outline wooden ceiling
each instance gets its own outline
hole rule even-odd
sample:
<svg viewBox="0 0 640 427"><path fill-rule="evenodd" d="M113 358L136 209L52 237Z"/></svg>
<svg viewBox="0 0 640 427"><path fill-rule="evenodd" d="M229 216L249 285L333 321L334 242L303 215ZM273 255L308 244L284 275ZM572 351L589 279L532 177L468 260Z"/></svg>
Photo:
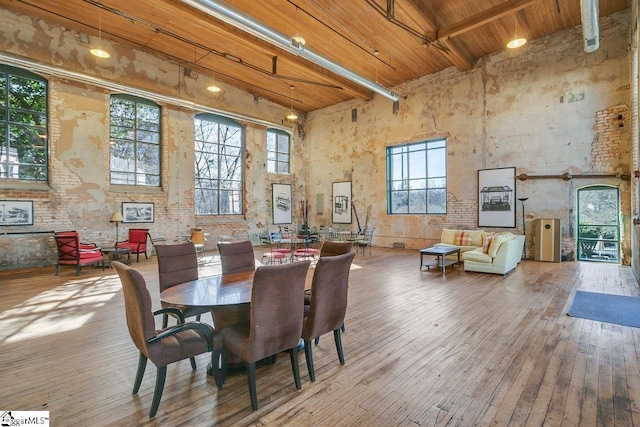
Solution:
<svg viewBox="0 0 640 427"><path fill-rule="evenodd" d="M306 40L305 48L373 82L390 89L404 82L454 66L461 71L472 69L479 58L504 49L506 44L516 33L531 40L580 25L580 0L348 0L344 1L322 0L225 0L227 4L280 33L291 36L299 32ZM102 38L143 50L170 60L198 73L198 79L210 77L284 106L307 112L355 98L371 99L373 92L307 60L240 30L178 0L0 0L1 7L62 25L70 29L98 37L99 29ZM631 0L599 0L601 17L630 7Z"/></svg>

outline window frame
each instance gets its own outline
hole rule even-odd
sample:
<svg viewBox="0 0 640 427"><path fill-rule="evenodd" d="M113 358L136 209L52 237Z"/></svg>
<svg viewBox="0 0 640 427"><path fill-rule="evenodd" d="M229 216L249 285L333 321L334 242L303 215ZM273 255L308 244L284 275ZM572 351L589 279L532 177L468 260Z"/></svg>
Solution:
<svg viewBox="0 0 640 427"><path fill-rule="evenodd" d="M244 158L246 130L244 126L230 118L210 113L199 113L194 116L194 210L196 216L244 215L245 179L244 175L245 169ZM216 123L218 135L216 142L198 140L197 119ZM209 153L214 159L204 159L208 164L217 157L217 175L211 177L199 176L199 170L198 163L201 159L198 153ZM239 179L233 179L236 175L237 169L234 168L232 175L224 178L219 177L223 159L237 159L239 170ZM240 132L238 145L220 143L222 127L229 128L236 128ZM211 192L209 198L216 198L215 203L216 210L199 211L199 205L206 205L206 201L198 201L205 198L205 192ZM218 148L216 152L207 152L198 149L199 143L213 144ZM237 156L231 156L223 153L221 146L232 150L237 149ZM226 188L222 187L223 182L237 182L237 188ZM208 187L198 185L204 181L213 181L219 184ZM230 206L232 211L221 212L221 206ZM237 212L233 212L233 206L237 203L238 207ZM226 198L222 195L231 196Z"/></svg>
<svg viewBox="0 0 640 427"><path fill-rule="evenodd" d="M162 129L163 124L162 119L163 110L161 105L151 100L128 94L111 94L109 101L109 141L110 145L109 156L109 183L112 185L118 185L142 188L160 188L162 185L162 140L163 136ZM114 170L112 166L114 144L113 129L114 126L118 126L124 129L128 129L134 133L133 138L117 138L128 142L133 143L134 163L133 172L126 171ZM133 118L134 122L132 127L127 127L118 125L114 125L114 117L111 110L113 99L117 99L134 102L135 108ZM137 147L141 144L150 145L156 145L156 150L155 154L158 161L157 168L157 173L142 172L138 172L138 165L141 161L138 155L139 151ZM157 108L158 112L157 132L147 129L138 128L138 110L140 105ZM139 138L139 133L157 133L157 143L150 141L146 141ZM114 175L134 176L133 182L114 181ZM157 184L146 184L140 181L140 177L145 177L152 176L157 178Z"/></svg>
<svg viewBox="0 0 640 427"><path fill-rule="evenodd" d="M422 214L431 215L447 215L447 139L443 138L425 140L386 147L387 177L386 181L387 189L387 214L392 215ZM411 164L416 159L410 159L410 153L419 153L424 150L424 167L412 175ZM431 169L438 169L438 167L429 167L429 152L436 153L436 149L441 159L430 158L433 161L442 162L443 175L431 174ZM406 193L406 211L401 212L394 208L394 197L398 195L402 196L401 193ZM421 196L424 200L424 210L417 211L412 209L412 195L417 195L417 201ZM400 160L400 178L395 178L394 173L397 166L393 161ZM431 207L444 205L444 211L429 209ZM430 202L430 196L441 199L440 203ZM394 188L394 184L400 184L402 188L398 189Z"/></svg>
<svg viewBox="0 0 640 427"><path fill-rule="evenodd" d="M4 64L0 64L0 73L4 74L7 78L6 85L6 94L4 100L4 106L0 105L0 110L4 110L4 118L0 113L0 123L5 125L4 133L5 143L0 142L0 165L6 168L7 177L0 177L0 182L5 183L16 183L21 182L35 184L47 184L49 180L49 146L48 142L49 116L49 87L47 79L39 75L23 69ZM10 83L11 77L18 77L33 80L39 82L44 86L43 103L44 107L43 111L21 108L12 108L9 103L11 94L10 87ZM38 145L32 143L29 147L41 149L44 157L42 164L34 163L10 162L11 154L11 148L18 149L11 146L11 129L16 126L36 131L37 139L42 143ZM30 112L44 115L43 125L28 124L11 121L12 112L18 112L20 111L28 113ZM42 179L36 178L31 179L20 176L20 167L33 167L42 170ZM11 177L14 173L10 170L16 166L18 167L17 177ZM7 151L6 162L2 160L5 148ZM16 153L16 159L20 159Z"/></svg>
<svg viewBox="0 0 640 427"><path fill-rule="evenodd" d="M283 130L270 128L267 131L267 173L282 174L287 175L291 174L291 135ZM279 138L283 136L287 137L287 152L285 153L278 150L279 146ZM269 150L269 136L274 134L275 142L275 150ZM286 164L286 172L281 172L278 166L282 164ZM285 161L279 159L286 154L287 160ZM274 170L269 170L273 161L274 166ZM273 153L275 157L274 159L269 158L271 153Z"/></svg>

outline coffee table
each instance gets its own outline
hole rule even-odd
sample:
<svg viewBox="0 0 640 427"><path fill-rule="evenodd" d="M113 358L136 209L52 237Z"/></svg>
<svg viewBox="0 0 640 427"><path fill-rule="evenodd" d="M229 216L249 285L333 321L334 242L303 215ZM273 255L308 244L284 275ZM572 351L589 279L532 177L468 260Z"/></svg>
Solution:
<svg viewBox="0 0 640 427"><path fill-rule="evenodd" d="M111 266L112 261L119 261L127 265L131 265L131 248L123 248L107 247L105 248L101 248L102 254L106 255L105 262L105 266Z"/></svg>
<svg viewBox="0 0 640 427"><path fill-rule="evenodd" d="M436 266L440 268L445 278L446 273L446 266L460 263L460 248L456 247L430 247L432 248L420 249L420 270L424 267L428 269L432 266ZM436 256L435 260L424 261L424 256L427 255ZM447 255L457 254L457 260L446 259Z"/></svg>

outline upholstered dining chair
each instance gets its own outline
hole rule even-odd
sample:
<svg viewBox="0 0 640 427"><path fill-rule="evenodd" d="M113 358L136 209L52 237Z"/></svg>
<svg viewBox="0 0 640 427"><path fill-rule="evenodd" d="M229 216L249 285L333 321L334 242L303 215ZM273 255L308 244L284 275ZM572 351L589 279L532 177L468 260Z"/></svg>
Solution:
<svg viewBox="0 0 640 427"><path fill-rule="evenodd" d="M256 362L284 351L289 351L296 389L301 389L298 361L298 347L302 331L303 311L303 297L306 275L311 261L303 261L289 264L257 267L253 281L249 320L224 328L221 332L224 338L224 358L230 352L242 359L246 365L246 372L253 411L259 410L256 389Z"/></svg>
<svg viewBox="0 0 640 427"><path fill-rule="evenodd" d="M130 335L132 340L140 352L138 366L133 388L133 394L138 394L148 359L157 367L156 382L149 417L155 417L162 396L166 375L167 365L182 360L187 359L206 352L212 352L212 363L221 357L223 345L222 337L209 325L199 322L193 322L185 323L181 312L175 308L166 308L152 312L151 298L144 279L138 271L115 260L112 265L120 278L123 288L125 303L126 320ZM156 330L154 315L170 312L179 317L180 321L178 325ZM213 369L217 388L222 389L223 379L220 371Z"/></svg>
<svg viewBox="0 0 640 427"><path fill-rule="evenodd" d="M218 242L217 246L221 260L222 274L225 275L255 270L255 256L252 243L248 241L232 242Z"/></svg>
<svg viewBox="0 0 640 427"><path fill-rule="evenodd" d="M202 261L204 260L205 244L206 240L205 233L199 228L193 228L190 232L190 242L194 243L195 248L200 260Z"/></svg>
<svg viewBox="0 0 640 427"><path fill-rule="evenodd" d="M347 307L347 299L349 275L350 269L355 253L351 252L345 254L329 257L321 257L316 264L311 289L311 295L309 307L305 307L305 317L301 336L305 344L304 350L309 374L311 381L315 381L311 340L319 338L323 334L333 331L336 348L341 366L344 365L344 355L341 340L341 330L343 325Z"/></svg>
<svg viewBox="0 0 640 427"><path fill-rule="evenodd" d="M198 261L194 244L190 242L171 245L155 245L158 268L159 290L160 292L179 284L195 280L199 278L198 267ZM201 315L209 312L209 308L205 307L198 307L176 306L164 302L160 302L163 308L174 307L179 309L183 314L185 319L196 315L196 321L201 321ZM163 327L167 327L168 321L169 313L163 313Z"/></svg>
<svg viewBox="0 0 640 427"><path fill-rule="evenodd" d="M136 255L136 262L139 262L139 257L140 253L144 254L146 259L148 259L147 250L147 242L149 234L148 229L138 229L130 228L128 231L128 240L123 242L117 242L116 248L127 248L131 249L131 253Z"/></svg>
<svg viewBox="0 0 640 427"><path fill-rule="evenodd" d="M61 266L76 266L76 277L80 274L81 267L88 265L101 265L104 271L104 256L100 249L95 244L81 243L77 231L65 231L54 234L57 247L58 260L55 275L59 276Z"/></svg>
<svg viewBox="0 0 640 427"><path fill-rule="evenodd" d="M351 252L353 249L353 242L326 241L324 241L320 249L320 257L334 256L338 255L342 255Z"/></svg>

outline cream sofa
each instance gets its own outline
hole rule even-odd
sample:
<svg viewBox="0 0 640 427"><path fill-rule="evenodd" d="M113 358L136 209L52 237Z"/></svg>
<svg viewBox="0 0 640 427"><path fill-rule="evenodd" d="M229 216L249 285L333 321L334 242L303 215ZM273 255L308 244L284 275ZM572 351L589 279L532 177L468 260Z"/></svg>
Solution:
<svg viewBox="0 0 640 427"><path fill-rule="evenodd" d="M515 235L509 232L504 233L497 233L490 242L485 254L482 246L473 250L464 252L461 256L464 263L464 271L470 271L492 273L505 275L510 271L516 268L521 259L525 239L525 235Z"/></svg>
<svg viewBox="0 0 640 427"><path fill-rule="evenodd" d="M441 235L441 239L440 243L436 243L434 247L456 247L460 248L460 252L461 254L483 246L483 240L486 233L482 230L465 230L443 229ZM453 257L457 257L457 255L452 255L447 257L453 259Z"/></svg>

